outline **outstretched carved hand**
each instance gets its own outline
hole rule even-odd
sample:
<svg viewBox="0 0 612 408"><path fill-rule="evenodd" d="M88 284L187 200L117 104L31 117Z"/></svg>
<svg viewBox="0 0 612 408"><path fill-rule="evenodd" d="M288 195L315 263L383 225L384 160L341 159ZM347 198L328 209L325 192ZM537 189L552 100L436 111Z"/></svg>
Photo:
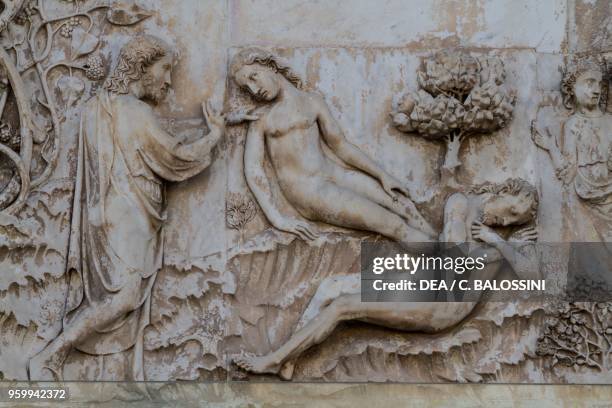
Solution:
<svg viewBox="0 0 612 408"><path fill-rule="evenodd" d="M476 240L491 244L497 242L504 240L491 228L477 221L472 224L471 229L472 238Z"/></svg>
<svg viewBox="0 0 612 408"><path fill-rule="evenodd" d="M398 200L397 192L398 192L409 198L409 192L407 188L403 186L401 182L394 177L388 174L383 174L380 179L380 183L385 191L394 201Z"/></svg>
<svg viewBox="0 0 612 408"><path fill-rule="evenodd" d="M532 139L537 146L547 151L551 151L555 146L555 140L548 127L540 128L538 125L537 121L533 120L531 124Z"/></svg>
<svg viewBox="0 0 612 408"><path fill-rule="evenodd" d="M214 130L220 135L223 134L225 127L225 115L216 111L212 106L211 101L206 102L202 103L202 110L207 124L211 131L212 134Z"/></svg>
<svg viewBox="0 0 612 408"><path fill-rule="evenodd" d="M315 227L311 223L304 221L298 220L294 218L285 217L281 219L274 222L273 224L277 229L294 234L306 241L310 241L316 239L318 235Z"/></svg>
<svg viewBox="0 0 612 408"><path fill-rule="evenodd" d="M245 122L255 121L259 119L259 116L252 113L253 109L243 109L231 112L227 115L226 120L226 124L231 126L234 125L238 125Z"/></svg>
<svg viewBox="0 0 612 408"><path fill-rule="evenodd" d="M514 242L533 242L537 241L538 237L538 233L535 227L530 227L516 233L512 238L513 243Z"/></svg>

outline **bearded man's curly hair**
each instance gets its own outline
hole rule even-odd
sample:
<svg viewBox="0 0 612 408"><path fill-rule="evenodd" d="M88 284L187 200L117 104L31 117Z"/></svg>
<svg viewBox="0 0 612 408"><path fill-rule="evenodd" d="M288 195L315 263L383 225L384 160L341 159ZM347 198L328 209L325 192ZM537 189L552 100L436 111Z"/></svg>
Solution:
<svg viewBox="0 0 612 408"><path fill-rule="evenodd" d="M121 94L125 94L129 93L129 86L132 82L140 80L146 72L146 69L171 52L170 47L160 39L149 35L144 35L134 38L121 48L120 56L114 71L104 84L104 88L112 93Z"/></svg>

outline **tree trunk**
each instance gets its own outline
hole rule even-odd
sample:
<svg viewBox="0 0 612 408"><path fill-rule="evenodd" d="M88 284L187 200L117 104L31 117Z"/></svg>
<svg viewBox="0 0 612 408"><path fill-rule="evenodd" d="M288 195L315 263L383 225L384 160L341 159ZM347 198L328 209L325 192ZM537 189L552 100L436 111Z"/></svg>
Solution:
<svg viewBox="0 0 612 408"><path fill-rule="evenodd" d="M454 174L461 165L459 158L459 153L461 145L463 139L461 135L453 134L447 138L445 160L442 168Z"/></svg>

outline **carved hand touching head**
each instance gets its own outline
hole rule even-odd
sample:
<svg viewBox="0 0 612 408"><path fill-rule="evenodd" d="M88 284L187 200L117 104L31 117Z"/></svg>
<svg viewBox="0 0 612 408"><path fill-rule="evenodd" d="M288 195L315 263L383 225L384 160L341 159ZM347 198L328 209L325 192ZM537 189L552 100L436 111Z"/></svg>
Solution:
<svg viewBox="0 0 612 408"><path fill-rule="evenodd" d="M525 224L535 219L539 202L537 191L534 186L522 179L510 179L504 182L496 184L488 183L476 187L471 191L476 194L487 194L491 195L485 201L482 210L482 223L491 227L503 227L521 225Z"/></svg>
<svg viewBox="0 0 612 408"><path fill-rule="evenodd" d="M169 45L156 37L144 35L131 40L122 49L115 70L104 86L110 93L125 94L131 93L140 99L147 99L154 103L158 103L164 99L172 83L171 76L175 60L175 56Z"/></svg>
<svg viewBox="0 0 612 408"><path fill-rule="evenodd" d="M569 66L564 75L562 86L563 101L565 106L569 109L584 109L591 111L598 109L601 101L603 82L603 76L602 67L594 61L586 60L579 60Z"/></svg>
<svg viewBox="0 0 612 408"><path fill-rule="evenodd" d="M287 81L297 88L301 89L301 80L291 69L276 56L269 52L258 48L249 48L243 50L234 57L230 69L230 75L236 82L238 86L250 94L255 100L263 102L270 102L277 98L281 91L283 81Z"/></svg>

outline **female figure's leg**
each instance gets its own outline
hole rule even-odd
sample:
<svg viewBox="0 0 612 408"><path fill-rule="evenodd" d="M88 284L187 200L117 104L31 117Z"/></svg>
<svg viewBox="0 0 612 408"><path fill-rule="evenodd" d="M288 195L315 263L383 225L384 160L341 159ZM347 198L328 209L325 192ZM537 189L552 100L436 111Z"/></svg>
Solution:
<svg viewBox="0 0 612 408"><path fill-rule="evenodd" d="M430 235L408 225L404 219L381 205L359 194L328 181L322 181L317 184L318 189L305 197L297 208L305 217L312 220L321 221L333 225L374 232L393 239L407 249L422 252L430 252L433 248L434 239Z"/></svg>
<svg viewBox="0 0 612 408"><path fill-rule="evenodd" d="M362 195L388 209L406 220L409 225L433 237L436 236L436 232L420 213L414 204L412 200L399 193L397 195L397 200L393 200L375 179L363 173L356 171L343 168L334 163L332 168L333 180L340 186Z"/></svg>

